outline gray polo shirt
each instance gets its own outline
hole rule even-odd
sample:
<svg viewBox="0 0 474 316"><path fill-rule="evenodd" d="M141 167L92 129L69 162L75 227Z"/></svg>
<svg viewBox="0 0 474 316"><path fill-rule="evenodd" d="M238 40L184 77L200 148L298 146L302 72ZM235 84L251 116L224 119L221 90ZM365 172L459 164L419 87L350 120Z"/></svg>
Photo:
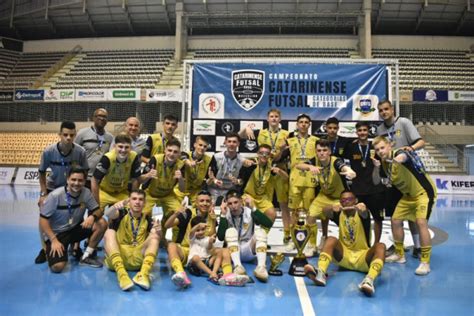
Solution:
<svg viewBox="0 0 474 316"><path fill-rule="evenodd" d="M384 123L380 124L377 128L377 135L386 137L390 140L394 142L393 148L400 148L406 146L410 146L417 142L421 137L417 129L409 119L402 117L398 117L392 126L388 126Z"/></svg>
<svg viewBox="0 0 474 316"><path fill-rule="evenodd" d="M91 191L87 188L83 188L79 196L75 197L68 193L65 186L56 189L48 195L40 211L40 216L49 220L49 223L54 233L56 234L70 230L79 224L84 220L84 216L86 209L90 210L92 212L98 209L99 206L92 195Z"/></svg>
<svg viewBox="0 0 474 316"><path fill-rule="evenodd" d="M113 135L106 131L103 135L99 135L92 126L79 130L75 139L75 143L81 146L85 149L88 163L89 167L88 178L90 179L93 175L95 169L102 156L109 151L111 145L114 139Z"/></svg>
<svg viewBox="0 0 474 316"><path fill-rule="evenodd" d="M80 168L86 170L88 169L88 163L85 150L80 146L74 143L70 152L66 155L61 154L58 143L49 146L43 151L39 168L39 172L45 173L49 167L51 170L47 177L47 189L51 191L55 189L66 185L67 174L71 168Z"/></svg>

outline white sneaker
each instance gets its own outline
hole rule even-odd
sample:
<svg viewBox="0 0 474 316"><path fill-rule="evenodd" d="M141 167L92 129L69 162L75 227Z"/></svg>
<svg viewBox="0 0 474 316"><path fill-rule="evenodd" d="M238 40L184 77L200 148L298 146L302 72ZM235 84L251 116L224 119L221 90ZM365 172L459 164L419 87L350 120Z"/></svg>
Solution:
<svg viewBox="0 0 474 316"><path fill-rule="evenodd" d="M241 275L246 275L247 273L245 269L242 265L239 265L235 266L235 267L233 271L234 274Z"/></svg>
<svg viewBox="0 0 474 316"><path fill-rule="evenodd" d="M429 263L427 263L421 262L418 267L415 271L415 274L418 275L422 276L426 275L430 273L430 267Z"/></svg>
<svg viewBox="0 0 474 316"><path fill-rule="evenodd" d="M321 253L323 249L325 241L326 241L326 237L324 235L323 237L322 235L321 240L318 247L319 252Z"/></svg>
<svg viewBox="0 0 474 316"><path fill-rule="evenodd" d="M311 243L307 243L303 251L304 255L307 257L312 257L314 256L316 252L316 248L315 246L310 244Z"/></svg>
<svg viewBox="0 0 474 316"><path fill-rule="evenodd" d="M257 279L258 280L265 283L266 282L268 281L268 274L267 270L265 266L257 266L255 270L254 269L254 274Z"/></svg>
<svg viewBox="0 0 474 316"><path fill-rule="evenodd" d="M285 251L288 252L292 252L296 249L295 245L291 239L285 246Z"/></svg>
<svg viewBox="0 0 474 316"><path fill-rule="evenodd" d="M404 264L406 263L406 259L405 256L400 256L399 254L395 253L394 253L389 256L385 258L385 262L388 263L397 263Z"/></svg>
<svg viewBox="0 0 474 316"><path fill-rule="evenodd" d="M358 286L361 291L366 295L368 296L372 296L375 292L375 288L373 283L373 279L368 276L366 276Z"/></svg>

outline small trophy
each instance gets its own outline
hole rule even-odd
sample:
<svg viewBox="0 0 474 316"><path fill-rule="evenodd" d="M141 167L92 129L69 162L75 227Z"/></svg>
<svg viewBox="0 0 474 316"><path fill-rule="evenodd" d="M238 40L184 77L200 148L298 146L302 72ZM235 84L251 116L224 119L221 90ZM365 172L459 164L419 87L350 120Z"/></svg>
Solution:
<svg viewBox="0 0 474 316"><path fill-rule="evenodd" d="M295 276L305 276L304 267L308 262L305 255L304 256L303 250L309 240L310 234L309 228L305 223L303 216L306 212L304 209L298 209L297 211L298 219L297 224L292 228L291 232L291 236L297 250L297 253L290 265L289 274Z"/></svg>
<svg viewBox="0 0 474 316"><path fill-rule="evenodd" d="M283 262L285 258L285 255L282 253L277 253L277 254L270 257L271 261L271 263L270 268L268 273L271 275L276 276L282 276L283 272L279 269L278 268Z"/></svg>

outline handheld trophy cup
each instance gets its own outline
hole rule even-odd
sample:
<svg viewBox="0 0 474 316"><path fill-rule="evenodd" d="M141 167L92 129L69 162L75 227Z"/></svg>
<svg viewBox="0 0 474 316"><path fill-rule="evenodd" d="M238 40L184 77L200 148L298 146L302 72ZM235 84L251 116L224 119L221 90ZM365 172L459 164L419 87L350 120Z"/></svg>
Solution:
<svg viewBox="0 0 474 316"><path fill-rule="evenodd" d="M310 235L310 231L308 227L305 222L303 215L307 213L305 209L297 209L297 213L298 219L297 224L292 228L291 233L291 237L294 243L297 250L297 253L290 265L288 274L295 276L305 276L304 267L308 262L305 255L304 256L303 250L309 240Z"/></svg>

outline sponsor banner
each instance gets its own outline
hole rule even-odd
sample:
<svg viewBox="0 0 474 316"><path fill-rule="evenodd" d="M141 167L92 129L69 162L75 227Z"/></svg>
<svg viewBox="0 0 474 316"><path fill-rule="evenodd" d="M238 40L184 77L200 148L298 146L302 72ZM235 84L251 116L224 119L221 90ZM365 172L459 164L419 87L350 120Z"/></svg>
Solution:
<svg viewBox="0 0 474 316"><path fill-rule="evenodd" d="M183 98L182 90L180 89L171 89L167 90L157 89L147 89L146 92L146 101L173 101L182 102Z"/></svg>
<svg viewBox="0 0 474 316"><path fill-rule="evenodd" d="M75 101L75 90L73 89L52 89L50 90L45 90L44 97L44 101L47 102L71 102Z"/></svg>
<svg viewBox="0 0 474 316"><path fill-rule="evenodd" d="M20 167L18 170L15 181L15 184L34 185L39 185L39 172L37 168L29 168Z"/></svg>
<svg viewBox="0 0 474 316"><path fill-rule="evenodd" d="M140 89L108 89L107 92L107 99L111 101L123 101L140 100L140 97L141 93Z"/></svg>
<svg viewBox="0 0 474 316"><path fill-rule="evenodd" d="M107 99L107 89L76 89L75 92L76 92L75 99L77 101L106 101Z"/></svg>
<svg viewBox="0 0 474 316"><path fill-rule="evenodd" d="M215 135L216 133L216 121L212 120L194 120L193 129L193 135Z"/></svg>
<svg viewBox="0 0 474 316"><path fill-rule="evenodd" d="M15 101L43 101L44 99L44 90L16 90L15 93Z"/></svg>
<svg viewBox="0 0 474 316"><path fill-rule="evenodd" d="M202 64L196 63L193 68L192 99L193 109L192 118L234 119L241 120L265 120L269 109L280 109L283 120L291 120L300 113L306 113L313 117L323 120L336 115L340 120L368 119L372 121L378 100L388 99L389 76L385 65L375 64L262 64L235 63L210 63Z"/></svg>
<svg viewBox="0 0 474 316"><path fill-rule="evenodd" d="M339 125L338 135L343 137L352 138L357 138L356 129L355 127L356 123L354 122L340 122Z"/></svg>
<svg viewBox="0 0 474 316"><path fill-rule="evenodd" d="M431 177L436 186L438 193L455 194L474 194L474 176L454 175L438 175L434 174L436 175L431 175Z"/></svg>
<svg viewBox="0 0 474 316"><path fill-rule="evenodd" d="M448 100L451 101L474 101L474 91L448 91Z"/></svg>
<svg viewBox="0 0 474 316"><path fill-rule="evenodd" d="M14 167L1 167L0 170L0 184L11 184L15 169Z"/></svg>
<svg viewBox="0 0 474 316"><path fill-rule="evenodd" d="M429 102L447 102L448 100L448 91L446 90L419 89L415 89L414 91L413 89L413 101L424 102L428 101Z"/></svg>
<svg viewBox="0 0 474 316"><path fill-rule="evenodd" d="M13 101L14 95L13 91L0 91L0 102L9 102Z"/></svg>
<svg viewBox="0 0 474 316"><path fill-rule="evenodd" d="M470 212L474 209L474 200L472 199L472 195L456 194L441 194L437 196L436 203L436 208L438 209L442 208L444 210L453 211L457 211L457 212L461 211Z"/></svg>

